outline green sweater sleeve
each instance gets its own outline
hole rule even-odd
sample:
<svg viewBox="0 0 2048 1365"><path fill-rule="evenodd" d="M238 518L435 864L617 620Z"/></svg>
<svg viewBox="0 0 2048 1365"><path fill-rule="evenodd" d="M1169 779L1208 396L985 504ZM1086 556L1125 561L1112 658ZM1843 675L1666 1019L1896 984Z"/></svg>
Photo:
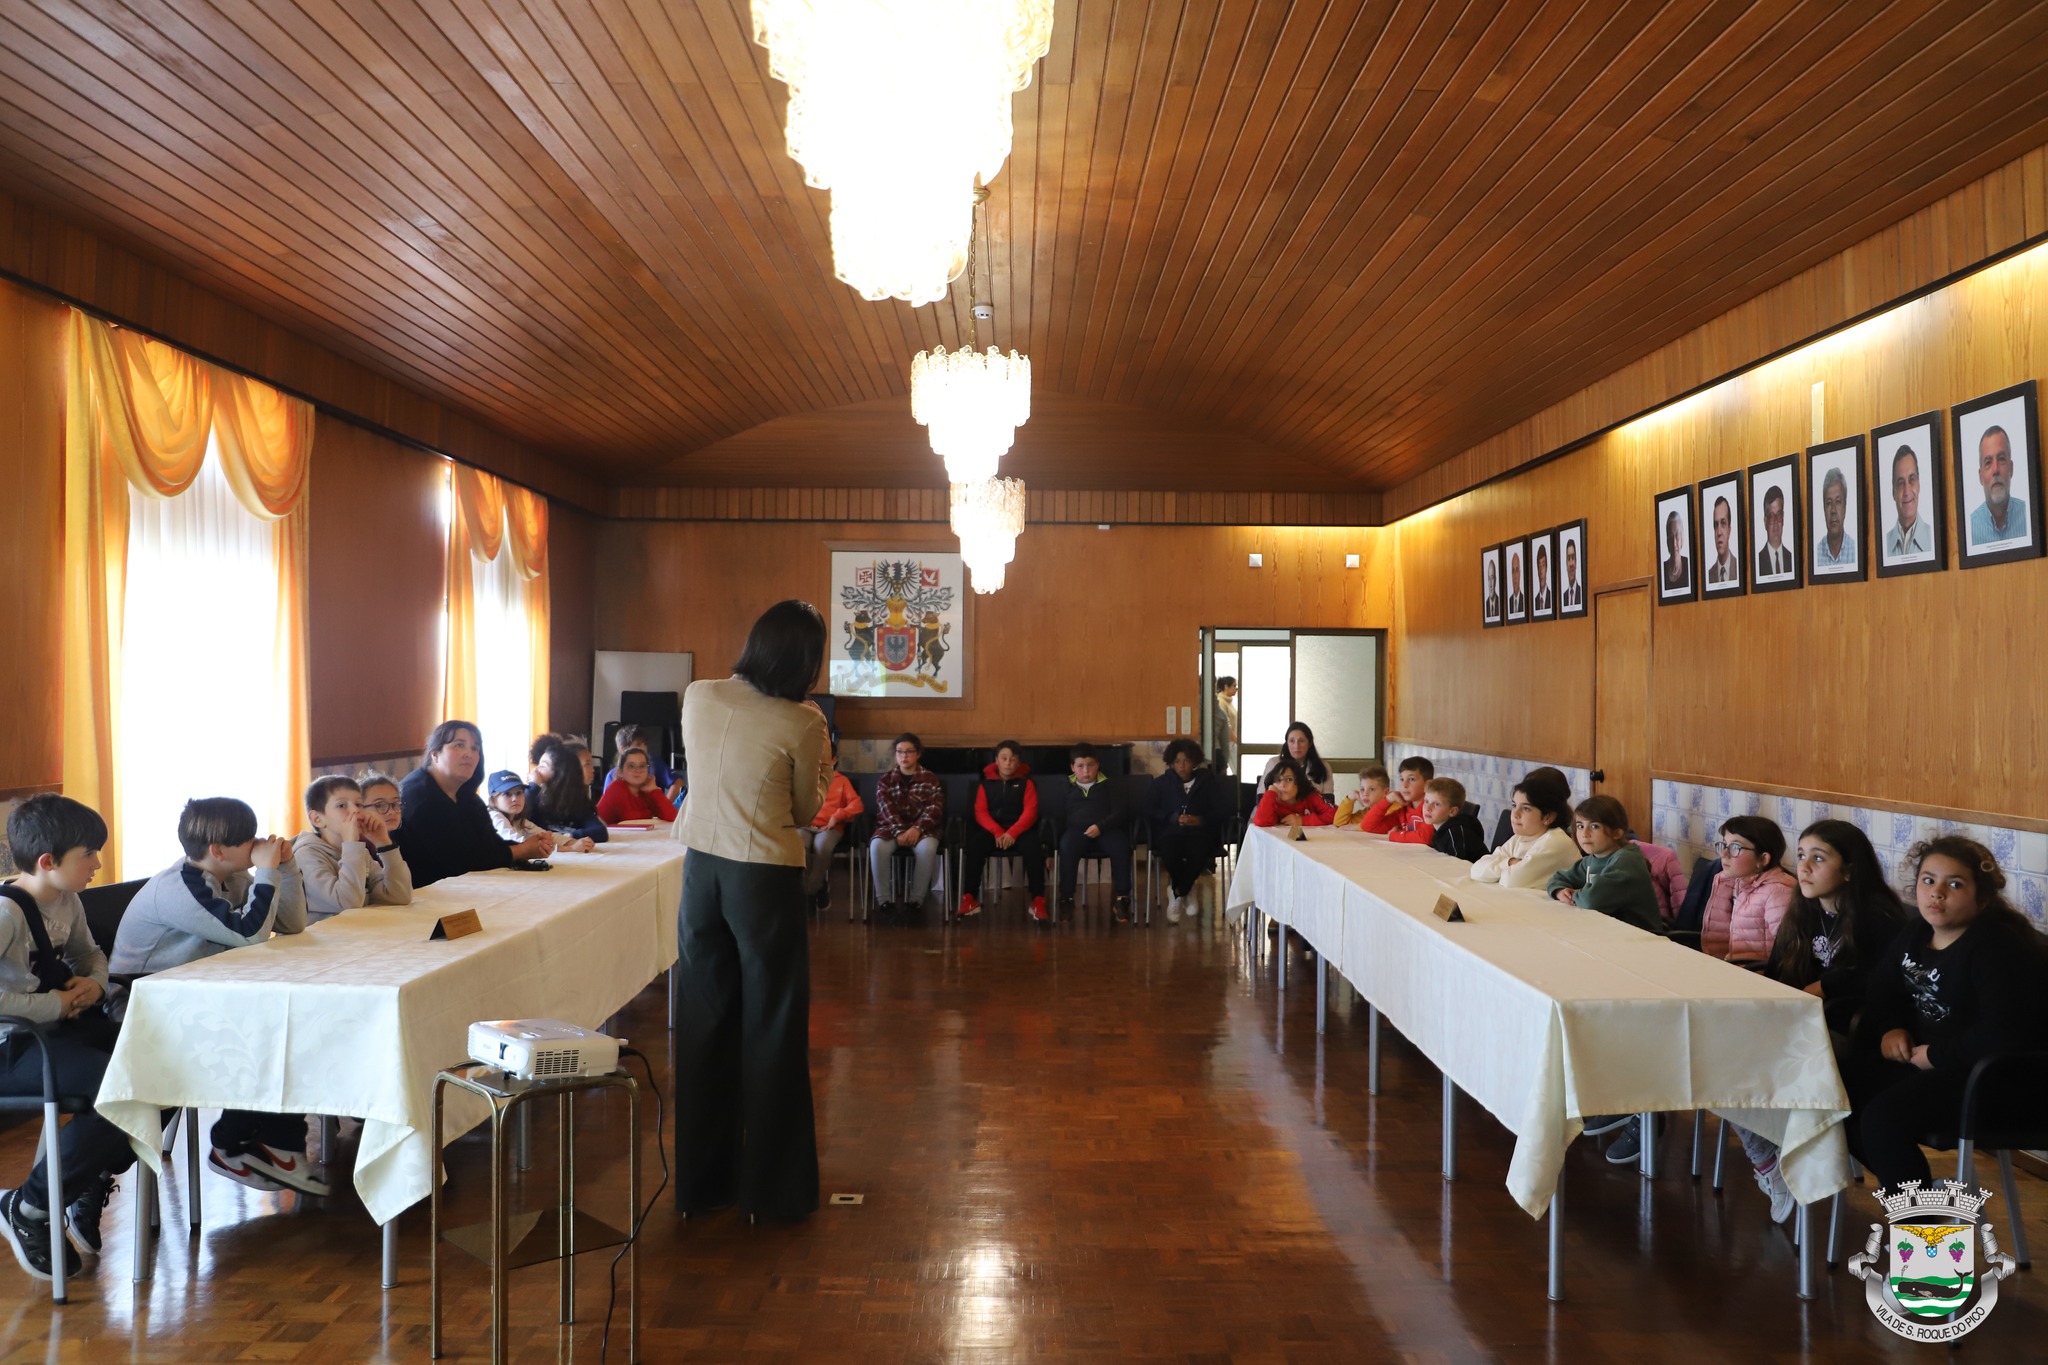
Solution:
<svg viewBox="0 0 2048 1365"><path fill-rule="evenodd" d="M1585 869L1587 859L1581 858L1552 874L1546 886L1546 895L1554 897L1559 890L1568 889L1576 891L1587 886L1587 875Z"/></svg>
<svg viewBox="0 0 2048 1365"><path fill-rule="evenodd" d="M1659 935L1665 932L1655 893L1651 870L1646 858L1631 844L1625 846L1597 873L1588 881L1576 899L1579 906L1595 910Z"/></svg>

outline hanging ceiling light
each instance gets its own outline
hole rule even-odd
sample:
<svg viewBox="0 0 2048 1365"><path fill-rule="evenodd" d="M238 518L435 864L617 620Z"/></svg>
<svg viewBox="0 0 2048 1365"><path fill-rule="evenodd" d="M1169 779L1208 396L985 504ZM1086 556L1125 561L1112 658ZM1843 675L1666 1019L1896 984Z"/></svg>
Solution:
<svg viewBox="0 0 2048 1365"><path fill-rule="evenodd" d="M960 541L962 556L970 571L973 590L985 595L1003 587L1006 566L1014 558L1016 542L1025 525L1025 485L1017 478L993 477L970 483L955 482L951 486L950 525Z"/></svg>
<svg viewBox="0 0 2048 1365"><path fill-rule="evenodd" d="M791 90L785 127L787 152L804 168L807 185L831 191L830 229L836 275L870 301L896 297L917 305L939 301L966 261L972 228L966 197L976 181L991 181L1007 158L1012 143L1012 95L1029 84L1032 67L1048 51L1054 0L751 0L754 40L769 50L769 72Z"/></svg>
<svg viewBox="0 0 2048 1365"><path fill-rule="evenodd" d="M950 483L973 484L992 478L1014 441L1016 428L1028 421L1030 406L1030 366L1028 358L1013 349L1006 354L993 345L983 352L978 349L978 321L992 317L992 308L975 297L974 248L970 237L967 274L970 309L968 346L949 352L942 344L914 356L911 374L912 417L928 428L931 447L944 461ZM988 197L986 189L974 189L970 207L980 207ZM986 235L986 213L983 209L983 231Z"/></svg>

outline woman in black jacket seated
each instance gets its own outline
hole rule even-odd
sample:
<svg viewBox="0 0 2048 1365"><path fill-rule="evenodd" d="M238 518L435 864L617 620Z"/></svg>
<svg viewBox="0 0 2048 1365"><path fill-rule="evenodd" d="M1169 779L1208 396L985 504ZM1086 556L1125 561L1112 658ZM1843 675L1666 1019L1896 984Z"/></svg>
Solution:
<svg viewBox="0 0 2048 1365"><path fill-rule="evenodd" d="M514 858L539 857L543 852L537 839L510 845L498 835L478 791L485 773L480 729L467 720L448 720L437 725L428 738L422 764L400 782L402 818L394 837L412 872L415 888L468 872L507 867Z"/></svg>
<svg viewBox="0 0 2048 1365"><path fill-rule="evenodd" d="M1210 871L1214 859L1222 850L1223 826L1230 799L1210 768L1202 764L1201 748L1188 738L1170 742L1165 754L1170 769L1156 780L1147 795L1145 812L1152 847L1166 865L1171 893L1165 916L1169 923L1178 923L1184 912L1191 921L1199 914L1192 893L1195 880Z"/></svg>
<svg viewBox="0 0 2048 1365"><path fill-rule="evenodd" d="M542 751L536 765L539 782L528 790L528 819L559 836L557 851L588 852L608 838L607 828L596 813L584 759L589 756L587 747L571 739L548 744Z"/></svg>

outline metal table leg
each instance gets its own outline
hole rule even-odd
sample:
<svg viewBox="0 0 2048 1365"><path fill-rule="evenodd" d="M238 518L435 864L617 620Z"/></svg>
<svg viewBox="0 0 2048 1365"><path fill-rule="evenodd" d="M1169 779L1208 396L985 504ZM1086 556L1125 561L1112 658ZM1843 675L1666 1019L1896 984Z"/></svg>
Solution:
<svg viewBox="0 0 2048 1365"><path fill-rule="evenodd" d="M574 1125L571 1093L565 1092L557 1097L559 1127L558 1190L559 1322L566 1323L574 1322L574 1241L573 1236L575 1171L574 1166Z"/></svg>
<svg viewBox="0 0 2048 1365"><path fill-rule="evenodd" d="M1277 924L1276 942L1277 976L1278 989L1284 992L1287 985L1287 947L1288 929L1285 924Z"/></svg>
<svg viewBox="0 0 2048 1365"><path fill-rule="evenodd" d="M398 1286L397 1263L398 1238L397 1233L397 1216L381 1225L382 1260L382 1287L387 1290Z"/></svg>
<svg viewBox="0 0 2048 1365"><path fill-rule="evenodd" d="M1816 1298L1818 1244L1812 1217L1812 1205L1800 1204L1797 1209L1796 1219L1798 1283L1796 1296L1802 1301L1811 1301Z"/></svg>
<svg viewBox="0 0 2048 1365"><path fill-rule="evenodd" d="M2012 1237L2017 1266L2023 1269L2030 1268L2031 1263L2024 1226L2020 1213L2012 1155L2009 1150L2000 1150L1997 1154L2006 1204L2008 1225Z"/></svg>
<svg viewBox="0 0 2048 1365"><path fill-rule="evenodd" d="M1690 1172L1693 1179L1697 1180L1701 1173L1701 1160L1703 1148L1704 1119L1705 1111L1695 1110L1692 1138Z"/></svg>
<svg viewBox="0 0 2048 1365"><path fill-rule="evenodd" d="M1712 1187L1717 1193L1724 1189L1724 1165L1726 1149L1726 1119L1722 1118L1717 1120L1716 1133L1715 1156L1713 1166Z"/></svg>
<svg viewBox="0 0 2048 1365"><path fill-rule="evenodd" d="M1328 986L1328 973L1326 960L1318 953L1315 966L1316 980L1316 1031L1318 1035L1325 1034Z"/></svg>
<svg viewBox="0 0 2048 1365"><path fill-rule="evenodd" d="M514 1154L516 1169L523 1173L531 1168L531 1109L524 1104L517 1107L517 1119L515 1127Z"/></svg>
<svg viewBox="0 0 2048 1365"><path fill-rule="evenodd" d="M1442 1175L1447 1182L1456 1179L1456 1148L1455 1103L1458 1088L1446 1073L1442 1078Z"/></svg>
<svg viewBox="0 0 2048 1365"><path fill-rule="evenodd" d="M190 1231L193 1236L199 1235L202 1225L202 1201L201 1182L202 1162L200 1154L199 1111L196 1107L188 1107L185 1112L186 1162L186 1198Z"/></svg>
<svg viewBox="0 0 2048 1365"><path fill-rule="evenodd" d="M1565 1179L1565 1170L1561 1166L1548 1213L1548 1274L1547 1297L1552 1302L1560 1302L1564 1299L1563 1194Z"/></svg>
<svg viewBox="0 0 2048 1365"><path fill-rule="evenodd" d="M443 1103L444 1087L437 1078L433 1088L430 1156L434 1166L430 1176L430 1215L429 1238L430 1270L430 1358L438 1359L442 1356L441 1337L441 1297L440 1252L442 1217L442 1188L441 1171L444 1147Z"/></svg>
<svg viewBox="0 0 2048 1365"><path fill-rule="evenodd" d="M1654 1179L1657 1172L1655 1114L1646 1112L1638 1115L1639 1133L1639 1172L1643 1179Z"/></svg>
<svg viewBox="0 0 2048 1365"><path fill-rule="evenodd" d="M1845 1191L1836 1191L1829 1201L1828 1232L1824 1262L1830 1267L1839 1264L1838 1250L1842 1225L1844 1216Z"/></svg>
<svg viewBox="0 0 2048 1365"><path fill-rule="evenodd" d="M639 1132L639 1087L630 1083L626 1088L629 1111L628 1142L629 1214L627 1228L630 1238L626 1251L627 1273L627 1291L629 1303L627 1365L640 1361L639 1340L639 1288L637 1260L639 1221L642 1207Z"/></svg>
<svg viewBox="0 0 2048 1365"><path fill-rule="evenodd" d="M139 1285L151 1279L153 1241L152 1215L157 1197L155 1174L146 1162L138 1162L134 1169L131 1190L133 1217L133 1236L132 1280Z"/></svg>
<svg viewBox="0 0 2048 1365"><path fill-rule="evenodd" d="M507 1167L507 1157L502 1136L504 1128L501 1112L492 1114L491 1186L492 1211L491 1222L491 1333L493 1365L503 1365L506 1358L508 1230L506 1216L509 1200Z"/></svg>
<svg viewBox="0 0 2048 1365"><path fill-rule="evenodd" d="M1380 1090L1380 1013L1375 1005L1368 1004L1368 1094L1376 1097Z"/></svg>

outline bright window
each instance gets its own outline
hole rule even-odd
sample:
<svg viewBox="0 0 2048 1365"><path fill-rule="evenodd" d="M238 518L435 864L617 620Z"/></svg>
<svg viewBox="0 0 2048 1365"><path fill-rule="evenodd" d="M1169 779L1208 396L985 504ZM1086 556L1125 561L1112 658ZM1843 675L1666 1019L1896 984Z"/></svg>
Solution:
<svg viewBox="0 0 2048 1365"><path fill-rule="evenodd" d="M248 513L229 487L212 445L194 485L179 496L162 500L129 488L129 527L117 734L123 879L149 875L182 857L175 831L185 801L200 796L236 796L259 810L289 810L297 794L277 791L286 769L288 719L279 641L279 579L273 526Z"/></svg>
<svg viewBox="0 0 2048 1365"><path fill-rule="evenodd" d="M524 773L524 751L533 737L533 665L526 595L533 583L521 579L513 567L511 550L507 545L490 561L471 560L476 641L478 724L485 738L485 760L491 770L508 769Z"/></svg>

